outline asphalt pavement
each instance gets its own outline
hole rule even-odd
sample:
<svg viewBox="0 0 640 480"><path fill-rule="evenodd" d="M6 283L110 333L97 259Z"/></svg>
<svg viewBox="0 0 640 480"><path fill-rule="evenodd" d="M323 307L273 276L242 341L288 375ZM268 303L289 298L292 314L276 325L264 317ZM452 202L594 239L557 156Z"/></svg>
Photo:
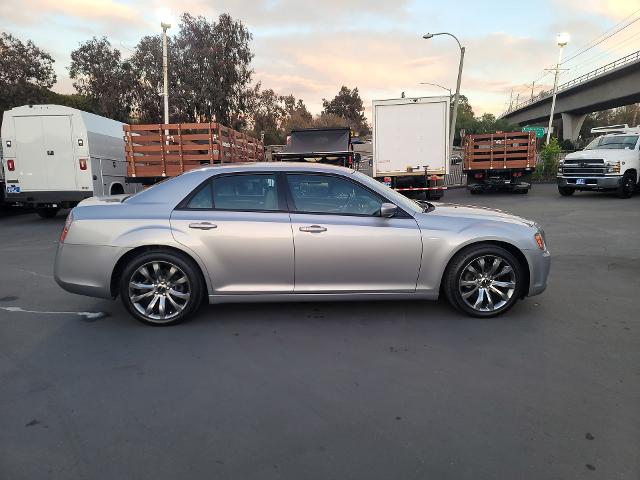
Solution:
<svg viewBox="0 0 640 480"><path fill-rule="evenodd" d="M444 200L505 209L542 223L553 257L548 289L542 295L521 301L505 316L489 320L470 319L454 311L444 302L375 302L205 306L193 321L171 328L149 328L129 318L120 303L66 294L52 279L53 257L64 217L44 221L33 214L0 216L0 478L7 479L361 479L640 479L640 195L625 201L606 195L582 193L561 199L553 185L537 185L529 195L493 194L470 196L464 189L447 192Z"/></svg>

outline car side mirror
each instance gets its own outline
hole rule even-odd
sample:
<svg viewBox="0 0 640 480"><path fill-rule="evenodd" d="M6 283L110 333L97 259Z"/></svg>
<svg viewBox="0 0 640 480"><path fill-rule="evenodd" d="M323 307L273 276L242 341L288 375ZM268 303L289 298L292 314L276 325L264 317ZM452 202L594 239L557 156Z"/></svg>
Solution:
<svg viewBox="0 0 640 480"><path fill-rule="evenodd" d="M381 217L383 217L390 218L395 216L397 212L398 208L395 204L391 203L383 203L380 209L380 213Z"/></svg>

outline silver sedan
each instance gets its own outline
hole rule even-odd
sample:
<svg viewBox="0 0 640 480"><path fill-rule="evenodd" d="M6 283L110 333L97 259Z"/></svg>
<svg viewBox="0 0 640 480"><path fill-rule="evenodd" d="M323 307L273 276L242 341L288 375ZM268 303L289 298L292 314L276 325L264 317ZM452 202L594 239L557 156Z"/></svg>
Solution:
<svg viewBox="0 0 640 480"><path fill-rule="evenodd" d="M192 171L156 185L136 195L87 199L70 212L61 235L55 263L55 279L63 289L75 293L104 298L120 298L132 316L150 325L173 325L193 315L206 297L210 303L284 301L416 299L435 300L442 291L454 308L475 317L491 317L507 311L518 299L541 293L545 288L551 258L545 244L544 233L536 223L503 212L481 208L412 201L371 178L353 170L325 165L267 163L212 167Z"/></svg>

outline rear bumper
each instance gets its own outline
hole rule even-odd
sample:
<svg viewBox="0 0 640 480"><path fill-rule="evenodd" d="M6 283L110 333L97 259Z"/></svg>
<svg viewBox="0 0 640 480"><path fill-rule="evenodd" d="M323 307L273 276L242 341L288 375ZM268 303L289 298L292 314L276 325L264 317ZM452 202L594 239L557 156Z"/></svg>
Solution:
<svg viewBox="0 0 640 480"><path fill-rule="evenodd" d="M526 258L529 266L530 274L530 280L528 296L534 296L540 294L546 289L547 283L547 278L550 270L551 260L550 252L546 250L545 251L537 250L524 250L522 251Z"/></svg>
<svg viewBox="0 0 640 480"><path fill-rule="evenodd" d="M54 280L65 290L72 293L102 298L112 298L111 291L111 275L118 260L130 248L88 245L60 244L57 251L54 268Z"/></svg>
<svg viewBox="0 0 640 480"><path fill-rule="evenodd" d="M93 196L93 191L29 191L31 192L9 193L6 194L6 201L9 202L21 203L27 205L34 205L36 206L40 204L49 205L53 204L68 205L74 205L87 198Z"/></svg>
<svg viewBox="0 0 640 480"><path fill-rule="evenodd" d="M578 190L610 190L618 188L622 178L622 176L609 176L605 177L584 177L585 183L584 185L577 185L577 178L569 177L557 177L557 182L559 187L565 187L574 188Z"/></svg>

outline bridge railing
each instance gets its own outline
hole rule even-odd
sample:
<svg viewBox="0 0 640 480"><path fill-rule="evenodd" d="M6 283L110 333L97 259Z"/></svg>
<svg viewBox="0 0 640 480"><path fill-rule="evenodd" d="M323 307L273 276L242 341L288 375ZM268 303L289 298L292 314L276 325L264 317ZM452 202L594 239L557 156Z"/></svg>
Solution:
<svg viewBox="0 0 640 480"><path fill-rule="evenodd" d="M635 52L625 56L562 84L557 87L556 93L558 93L581 84L610 71L618 68L626 64L640 60L640 51ZM502 116L506 115L513 112L547 98L551 97L553 94L553 90L545 90L529 99L519 103L508 109Z"/></svg>

